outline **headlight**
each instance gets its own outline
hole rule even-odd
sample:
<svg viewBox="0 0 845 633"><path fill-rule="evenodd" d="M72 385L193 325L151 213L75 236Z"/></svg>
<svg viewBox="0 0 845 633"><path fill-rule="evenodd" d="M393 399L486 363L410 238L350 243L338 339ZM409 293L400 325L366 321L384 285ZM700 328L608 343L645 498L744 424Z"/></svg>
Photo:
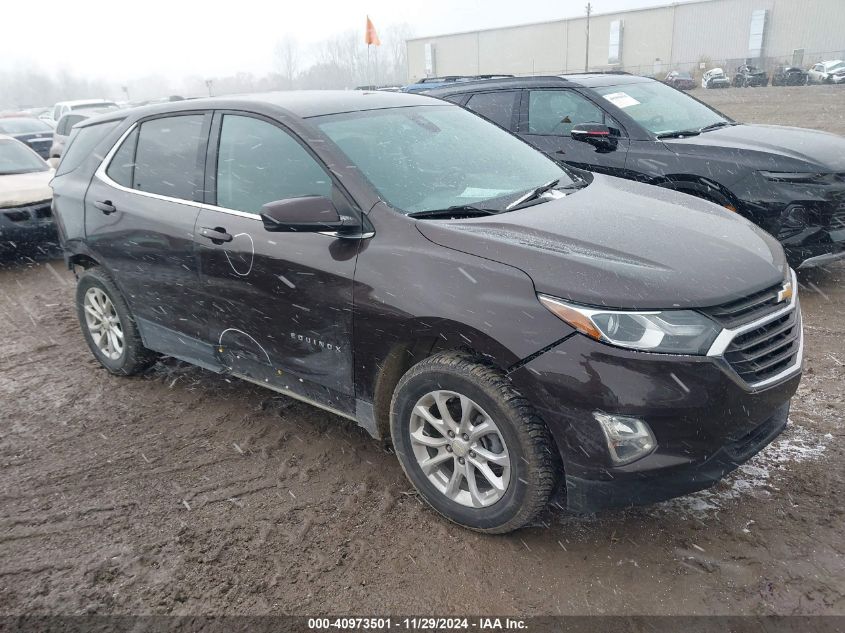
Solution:
<svg viewBox="0 0 845 633"><path fill-rule="evenodd" d="M768 180L779 182L799 183L810 184L830 184L836 180L837 175L832 173L802 172L782 172L760 171L759 173Z"/></svg>
<svg viewBox="0 0 845 633"><path fill-rule="evenodd" d="M702 314L689 310L645 311L621 311L584 307L568 303L547 295L538 295L540 302L554 314L580 332L596 340L631 349L664 353L705 355L722 329Z"/></svg>

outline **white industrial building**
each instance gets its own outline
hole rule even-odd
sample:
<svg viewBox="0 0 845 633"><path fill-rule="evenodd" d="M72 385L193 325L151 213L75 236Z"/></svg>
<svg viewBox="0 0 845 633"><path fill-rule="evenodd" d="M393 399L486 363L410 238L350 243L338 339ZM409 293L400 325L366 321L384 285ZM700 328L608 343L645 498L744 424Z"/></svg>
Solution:
<svg viewBox="0 0 845 633"><path fill-rule="evenodd" d="M589 24L589 55L587 49L587 17L582 17L484 30L414 38L407 41L409 79L413 82L427 76L490 74L542 75L589 70L622 70L637 74L658 76L672 69L686 70L696 73L714 66L732 68L748 59L768 68L783 62L805 67L822 59L845 59L845 0L699 0L590 16Z"/></svg>

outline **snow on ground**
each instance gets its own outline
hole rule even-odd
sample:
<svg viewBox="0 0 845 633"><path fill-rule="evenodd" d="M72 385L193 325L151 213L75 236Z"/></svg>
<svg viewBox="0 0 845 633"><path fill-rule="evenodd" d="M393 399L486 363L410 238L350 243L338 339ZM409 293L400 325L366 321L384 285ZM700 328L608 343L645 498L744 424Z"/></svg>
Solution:
<svg viewBox="0 0 845 633"><path fill-rule="evenodd" d="M699 492L669 500L652 507L652 513L667 513L700 516L723 509L731 502L743 496L768 496L777 491L777 479L779 474L788 469L793 464L821 458L826 449L826 445L832 438L831 434L820 435L802 426L790 421L783 433L773 442L750 460L713 487Z"/></svg>

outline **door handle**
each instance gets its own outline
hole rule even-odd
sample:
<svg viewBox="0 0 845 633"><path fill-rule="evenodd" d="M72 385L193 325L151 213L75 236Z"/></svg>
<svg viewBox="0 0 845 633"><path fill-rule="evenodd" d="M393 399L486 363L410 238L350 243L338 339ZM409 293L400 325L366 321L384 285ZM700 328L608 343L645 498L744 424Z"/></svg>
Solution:
<svg viewBox="0 0 845 633"><path fill-rule="evenodd" d="M224 229L219 227L212 228L206 227L200 228L200 235L216 243L230 242L233 240L233 236Z"/></svg>
<svg viewBox="0 0 845 633"><path fill-rule="evenodd" d="M116 207L112 203L109 199L104 201L95 201L93 205L103 213L103 214L108 215L113 213L117 211Z"/></svg>

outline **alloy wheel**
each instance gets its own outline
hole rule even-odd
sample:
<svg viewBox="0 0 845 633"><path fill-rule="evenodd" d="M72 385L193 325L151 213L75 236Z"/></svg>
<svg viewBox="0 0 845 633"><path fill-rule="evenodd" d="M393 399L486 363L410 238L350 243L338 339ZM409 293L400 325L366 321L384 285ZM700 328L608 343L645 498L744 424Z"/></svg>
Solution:
<svg viewBox="0 0 845 633"><path fill-rule="evenodd" d="M83 302L86 324L95 346L105 357L111 360L118 360L124 352L124 334L122 325L113 303L107 294L98 287L90 287L85 294Z"/></svg>
<svg viewBox="0 0 845 633"><path fill-rule="evenodd" d="M478 508L491 506L501 499L507 491L511 475L511 460L502 434L495 422L476 402L461 394L451 391L431 391L419 399L412 411L410 422L410 440L418 466L434 487L451 500L465 506Z"/></svg>

